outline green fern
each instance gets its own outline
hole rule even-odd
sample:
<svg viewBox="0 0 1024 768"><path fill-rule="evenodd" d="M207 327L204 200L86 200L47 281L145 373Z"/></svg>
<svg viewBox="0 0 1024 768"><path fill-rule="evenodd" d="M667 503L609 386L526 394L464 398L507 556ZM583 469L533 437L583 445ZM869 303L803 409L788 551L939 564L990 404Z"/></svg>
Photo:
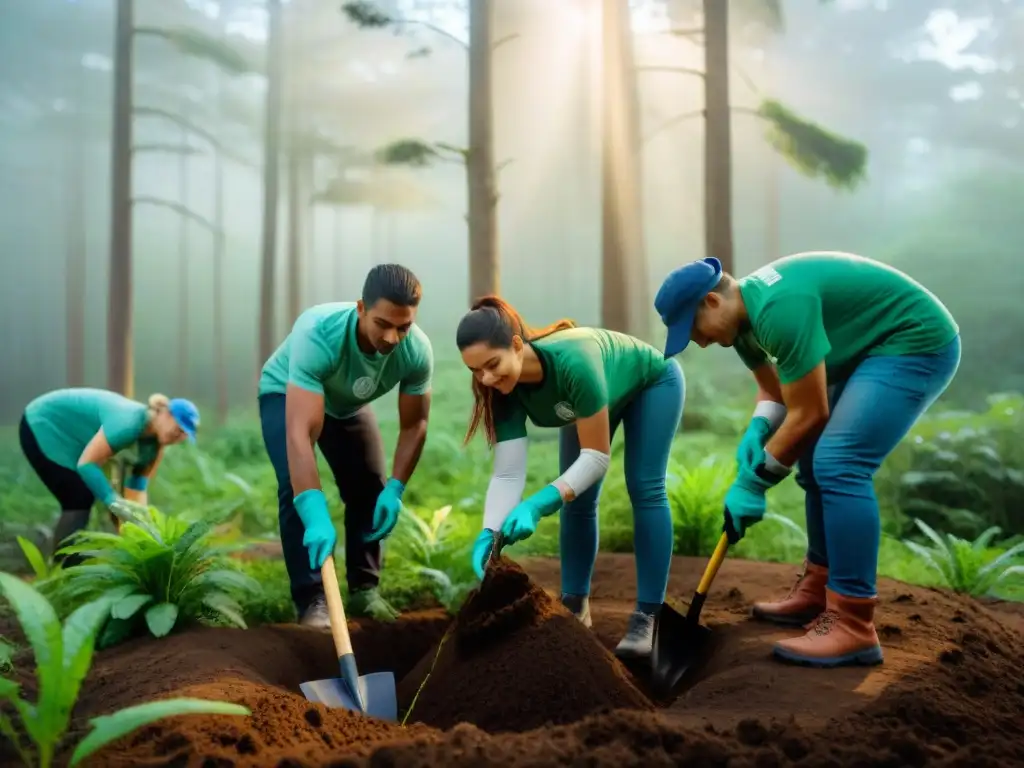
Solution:
<svg viewBox="0 0 1024 768"><path fill-rule="evenodd" d="M112 594L118 595L100 640L101 647L107 647L137 634L147 633L160 638L176 628L194 623L215 623L246 627L237 598L259 590L258 583L235 568L227 558L228 552L242 547L215 547L210 542L211 524L205 521L191 523L160 513L157 509L131 505L120 515L123 522L120 534L83 530L60 552L82 554L86 559L84 563L66 569L57 587L57 596L70 605Z"/></svg>
<svg viewBox="0 0 1024 768"><path fill-rule="evenodd" d="M994 559L989 560L988 550L994 539L1000 532L999 527L990 527L972 542L947 533L943 537L923 521L915 518L914 522L920 531L931 541L933 546L929 548L912 541L904 541L905 546L915 553L926 565L938 573L944 583L955 592L979 596L987 595L1011 577L1024 575L1024 564L1015 563L1024 551L1024 541L1004 551Z"/></svg>

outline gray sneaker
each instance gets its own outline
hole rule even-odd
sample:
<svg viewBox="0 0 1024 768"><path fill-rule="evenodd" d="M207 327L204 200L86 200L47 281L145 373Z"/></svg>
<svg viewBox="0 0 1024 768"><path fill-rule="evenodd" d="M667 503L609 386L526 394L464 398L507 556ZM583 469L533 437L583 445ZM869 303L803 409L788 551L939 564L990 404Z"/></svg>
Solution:
<svg viewBox="0 0 1024 768"><path fill-rule="evenodd" d="M563 594L561 597L562 604L587 628L591 628L592 624L589 603L589 597Z"/></svg>
<svg viewBox="0 0 1024 768"><path fill-rule="evenodd" d="M322 595L317 595L301 615L299 625L320 629L330 629L330 620L325 597Z"/></svg>
<svg viewBox="0 0 1024 768"><path fill-rule="evenodd" d="M649 658L652 652L655 622L655 616L638 611L634 611L629 618L626 634L614 650L616 656L622 658Z"/></svg>

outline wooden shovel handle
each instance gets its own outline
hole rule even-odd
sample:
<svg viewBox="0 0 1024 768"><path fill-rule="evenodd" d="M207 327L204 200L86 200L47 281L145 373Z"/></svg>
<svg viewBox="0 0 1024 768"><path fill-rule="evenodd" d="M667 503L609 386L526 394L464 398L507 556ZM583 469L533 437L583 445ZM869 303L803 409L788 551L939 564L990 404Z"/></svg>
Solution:
<svg viewBox="0 0 1024 768"><path fill-rule="evenodd" d="M329 555L321 566L321 572L324 591L327 604L333 638L338 657L352 654L353 652L334 562L333 555Z"/></svg>
<svg viewBox="0 0 1024 768"><path fill-rule="evenodd" d="M696 591L701 595L707 594L717 573L725 558L729 545L728 536L724 531L713 554L710 559Z"/></svg>

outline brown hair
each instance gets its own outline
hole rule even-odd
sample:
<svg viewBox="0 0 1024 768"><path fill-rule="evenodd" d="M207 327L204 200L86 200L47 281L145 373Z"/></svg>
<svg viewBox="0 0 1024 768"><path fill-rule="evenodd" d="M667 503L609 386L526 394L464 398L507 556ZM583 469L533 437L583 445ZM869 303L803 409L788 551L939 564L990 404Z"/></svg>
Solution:
<svg viewBox="0 0 1024 768"><path fill-rule="evenodd" d="M460 351L478 343L484 343L494 349L509 349L512 345L514 336L518 336L525 342L537 340L558 331L576 327L572 320L562 319L546 327L539 329L531 328L511 305L496 295L486 295L476 300L469 311L459 323L456 334L456 342ZM493 390L485 386L474 376L472 380L474 403L471 419L464 441L467 445L483 420L488 445L494 445L496 438L493 414Z"/></svg>

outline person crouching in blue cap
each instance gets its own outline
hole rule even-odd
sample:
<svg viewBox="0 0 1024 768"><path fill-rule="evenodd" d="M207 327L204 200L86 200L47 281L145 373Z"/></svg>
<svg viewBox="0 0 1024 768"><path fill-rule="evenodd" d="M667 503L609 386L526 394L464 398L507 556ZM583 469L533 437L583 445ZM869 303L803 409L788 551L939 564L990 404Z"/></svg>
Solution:
<svg viewBox="0 0 1024 768"><path fill-rule="evenodd" d="M54 532L53 551L68 537L87 526L92 506L98 498L117 522L122 501L105 476L102 467L114 455L135 446L137 457L125 482L125 498L146 505L148 482L154 475L165 447L188 439L194 442L200 422L199 410L191 401L154 394L144 404L107 390L87 388L70 388L53 391L32 400L25 409L19 425L20 443L24 454L40 479L60 505L61 515ZM68 566L80 561L78 556L54 559Z"/></svg>
<svg viewBox="0 0 1024 768"><path fill-rule="evenodd" d="M692 341L703 348L711 344L734 347L758 383L757 408L737 451L738 476L726 495L723 528L733 544L765 514L765 492L786 477L797 463L796 483L804 489L808 548L803 570L786 599L753 604L753 617L783 625L804 626L806 635L777 642L773 652L779 659L816 666L882 663L883 654L874 625L880 516L873 486L873 474L919 418L946 389L959 366L961 347L958 325L943 304L923 286L895 268L854 254L816 251L783 257L736 281L714 257L692 262L668 275L654 302L668 330L665 357L677 355Z"/></svg>

